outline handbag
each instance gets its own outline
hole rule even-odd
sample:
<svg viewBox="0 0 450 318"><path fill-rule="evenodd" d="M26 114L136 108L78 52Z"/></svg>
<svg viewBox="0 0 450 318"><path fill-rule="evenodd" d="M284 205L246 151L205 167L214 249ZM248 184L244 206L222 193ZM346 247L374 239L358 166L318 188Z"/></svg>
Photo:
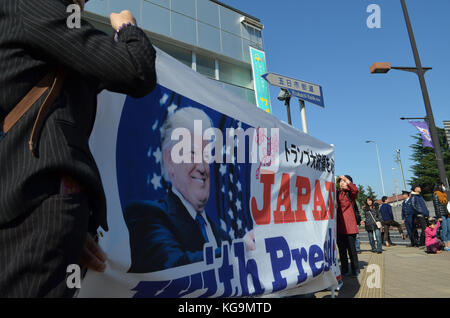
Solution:
<svg viewBox="0 0 450 318"><path fill-rule="evenodd" d="M375 220L371 212L369 210L369 213L376 225L379 230L380 228L381 230L382 226L381 222Z"/></svg>
<svg viewBox="0 0 450 318"><path fill-rule="evenodd" d="M51 107L61 91L65 76L65 72L60 68L51 71L35 86L30 90L27 94L6 116L0 124L0 141L4 138L8 132L17 122L37 101L49 88L49 92L41 106L33 126L32 132L29 141L29 148L33 155L36 156L36 150L39 137L47 115Z"/></svg>

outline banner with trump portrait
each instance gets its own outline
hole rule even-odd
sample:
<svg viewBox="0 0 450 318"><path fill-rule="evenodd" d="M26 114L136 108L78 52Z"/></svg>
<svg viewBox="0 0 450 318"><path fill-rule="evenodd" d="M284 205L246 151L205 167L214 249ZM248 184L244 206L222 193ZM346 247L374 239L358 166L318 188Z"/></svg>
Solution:
<svg viewBox="0 0 450 318"><path fill-rule="evenodd" d="M292 127L226 90L215 81L198 74L158 49L157 54L158 86L147 96L137 99L116 93L104 92L99 96L97 118L90 140L90 145L100 171L107 198L109 232L101 232L99 243L108 256L106 272L102 273L88 271L82 282L78 297L171 297L219 297L276 296L306 294L336 286L340 274L337 262L336 237L336 215L333 147Z"/></svg>

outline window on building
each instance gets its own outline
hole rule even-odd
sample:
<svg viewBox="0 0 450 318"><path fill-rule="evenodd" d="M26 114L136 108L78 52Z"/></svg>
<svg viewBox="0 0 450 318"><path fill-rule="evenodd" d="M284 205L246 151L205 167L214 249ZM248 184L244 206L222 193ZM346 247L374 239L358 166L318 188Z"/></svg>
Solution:
<svg viewBox="0 0 450 318"><path fill-rule="evenodd" d="M192 66L192 52L189 50L176 46L165 43L160 41L154 40L152 40L152 44L153 42L157 47L173 57L187 66L191 68Z"/></svg>
<svg viewBox="0 0 450 318"><path fill-rule="evenodd" d="M210 78L215 79L215 59L196 53L196 58L197 72Z"/></svg>
<svg viewBox="0 0 450 318"><path fill-rule="evenodd" d="M251 69L229 63L223 61L219 61L219 80L227 83L251 89L253 87L252 78L252 74Z"/></svg>

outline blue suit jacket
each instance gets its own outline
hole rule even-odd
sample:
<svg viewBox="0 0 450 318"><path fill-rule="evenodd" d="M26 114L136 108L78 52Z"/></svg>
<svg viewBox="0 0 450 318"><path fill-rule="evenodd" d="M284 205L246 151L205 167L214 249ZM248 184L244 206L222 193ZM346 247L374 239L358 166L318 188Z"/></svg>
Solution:
<svg viewBox="0 0 450 318"><path fill-rule="evenodd" d="M203 261L203 246L205 241L198 226L181 201L173 192L171 190L163 201L141 201L133 202L124 209L124 216L129 232L132 264L128 272L137 273L143 273L152 272ZM215 226L213 222L208 218L219 248L224 241L232 242L226 232Z"/></svg>

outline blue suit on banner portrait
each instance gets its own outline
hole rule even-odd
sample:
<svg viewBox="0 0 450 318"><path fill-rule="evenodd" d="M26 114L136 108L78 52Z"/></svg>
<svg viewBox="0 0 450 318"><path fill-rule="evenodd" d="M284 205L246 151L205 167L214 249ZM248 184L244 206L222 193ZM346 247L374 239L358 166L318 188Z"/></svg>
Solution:
<svg viewBox="0 0 450 318"><path fill-rule="evenodd" d="M203 247L206 242L200 226L191 216L179 197L169 190L167 197L159 201L136 201L125 207L124 216L130 234L131 266L128 272L135 273L144 273L153 272L170 268L203 261ZM217 244L216 255L220 254L220 248L223 242L228 241L231 245L231 238L221 229L215 226L207 216L208 221Z"/></svg>

